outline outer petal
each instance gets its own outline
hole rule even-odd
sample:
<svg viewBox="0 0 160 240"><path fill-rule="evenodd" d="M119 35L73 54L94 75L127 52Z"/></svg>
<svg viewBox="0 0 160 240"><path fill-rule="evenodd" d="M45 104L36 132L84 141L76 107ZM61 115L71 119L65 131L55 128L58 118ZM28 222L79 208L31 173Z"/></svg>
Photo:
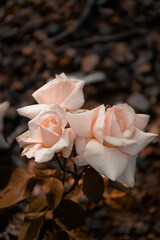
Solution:
<svg viewBox="0 0 160 240"><path fill-rule="evenodd" d="M82 154L85 150L85 148L90 139L91 138L85 138L77 137L75 141L76 152L78 155Z"/></svg>
<svg viewBox="0 0 160 240"><path fill-rule="evenodd" d="M64 147L62 151L63 156L66 158L68 158L70 155L72 151L75 138L76 137L72 129L70 128L66 129L65 128L66 134L68 134L69 142L69 146L68 147Z"/></svg>
<svg viewBox="0 0 160 240"><path fill-rule="evenodd" d="M127 165L128 161L128 155L125 154L119 150L120 149L114 148L106 147L95 140L91 140L87 145L84 154L84 158L86 162L94 168L101 174L105 176L114 181L115 180L123 173Z"/></svg>
<svg viewBox="0 0 160 240"><path fill-rule="evenodd" d="M118 138L110 136L104 136L104 141L105 139L106 143L108 143L114 146L120 147L121 146L127 146L137 142L135 139L130 139Z"/></svg>
<svg viewBox="0 0 160 240"><path fill-rule="evenodd" d="M136 116L135 127L141 130L143 130L146 126L149 120L150 116L145 114L136 114Z"/></svg>
<svg viewBox="0 0 160 240"><path fill-rule="evenodd" d="M135 176L136 162L137 155L133 156L129 156L128 160L128 164L125 170L120 177L116 179L119 182L128 186L133 187L134 183Z"/></svg>
<svg viewBox="0 0 160 240"><path fill-rule="evenodd" d="M39 163L46 162L50 160L51 160L55 153L56 153L60 152L63 148L68 147L69 147L69 141L68 132L64 132L64 135L53 147L49 148L43 148L39 150L35 153L35 161Z"/></svg>
<svg viewBox="0 0 160 240"><path fill-rule="evenodd" d="M60 118L63 124L63 126L66 126L67 122L66 117L66 113L63 108L62 108L56 104L49 105L45 104L35 104L33 105L32 105L24 107L17 109L18 113L23 116L28 117L26 118L32 119L39 115L39 114L43 112L43 113L48 111L52 111L52 112L57 114Z"/></svg>
<svg viewBox="0 0 160 240"><path fill-rule="evenodd" d="M42 149L43 145L41 144L29 144L24 146L24 150L23 150L21 155L24 156L28 157L26 158L31 158L35 156L35 154L38 150Z"/></svg>
<svg viewBox="0 0 160 240"><path fill-rule="evenodd" d="M34 144L37 142L30 138L30 136L29 131L27 131L17 137L16 138L16 139L20 146L21 147L25 146L27 144Z"/></svg>
<svg viewBox="0 0 160 240"><path fill-rule="evenodd" d="M136 128L135 129L132 139L137 141L135 142L137 143L134 143L124 147L120 147L120 148L122 151L131 155L135 155L137 154L147 146L157 135L157 134L150 133L146 133Z"/></svg>
<svg viewBox="0 0 160 240"><path fill-rule="evenodd" d="M77 136L82 137L91 137L92 135L92 128L94 124L98 114L100 107L99 107L90 111L86 111L81 113L67 113L67 119L70 125L70 126L73 130Z"/></svg>
<svg viewBox="0 0 160 240"><path fill-rule="evenodd" d="M44 104L36 104L32 105L24 107L17 109L18 114L28 118L31 119L35 118L40 112L46 110L48 105Z"/></svg>
<svg viewBox="0 0 160 240"><path fill-rule="evenodd" d="M57 104L68 110L73 111L81 107L84 103L84 96L82 90L84 86L84 81L81 80L69 79L63 74L59 75L56 75L56 78L52 80L33 93L33 95L32 95L38 103L51 104Z"/></svg>
<svg viewBox="0 0 160 240"><path fill-rule="evenodd" d="M100 107L98 116L93 127L93 135L99 142L103 143L104 131L105 123L104 125L105 115L105 107L106 106L102 105Z"/></svg>
<svg viewBox="0 0 160 240"><path fill-rule="evenodd" d="M80 80L72 80L74 83L74 87L70 94L68 96L65 100L65 101L60 105L66 109L71 110L69 111L74 111L78 109L83 105L85 100L84 99L83 89L84 85L84 81Z"/></svg>
<svg viewBox="0 0 160 240"><path fill-rule="evenodd" d="M75 157L75 161L78 166L83 166L88 165L88 164L85 159L84 154L84 153L81 154Z"/></svg>

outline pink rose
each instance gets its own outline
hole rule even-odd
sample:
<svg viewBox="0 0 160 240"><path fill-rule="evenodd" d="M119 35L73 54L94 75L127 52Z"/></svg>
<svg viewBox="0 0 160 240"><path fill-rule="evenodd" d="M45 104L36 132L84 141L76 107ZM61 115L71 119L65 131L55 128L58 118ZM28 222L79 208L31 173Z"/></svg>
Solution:
<svg viewBox="0 0 160 240"><path fill-rule="evenodd" d="M134 180L136 161L137 154L148 144L152 141L156 134L146 133L142 131L148 123L149 116L144 114L136 114L132 108L126 104L118 104L106 110L104 105L90 111L86 111L81 113L67 113L67 118L70 126L73 130L77 136L76 141L76 150L78 155L75 160L80 165L85 165L89 164L94 168L101 174L105 176L114 181L116 180L120 182L129 186L133 186Z"/></svg>
<svg viewBox="0 0 160 240"><path fill-rule="evenodd" d="M18 110L21 114L31 118L28 124L29 130L16 138L21 147L25 148L22 153L22 156L26 155L28 158L35 157L35 161L40 163L45 162L51 160L55 153L62 152L64 157L69 157L71 153L75 136L71 128L65 128L67 124L66 115L64 109L57 105L52 105L48 106L40 104L22 108Z"/></svg>
<svg viewBox="0 0 160 240"><path fill-rule="evenodd" d="M43 104L56 104L64 108L65 109L70 111L74 111L80 108L84 103L84 96L82 90L84 86L84 81L75 79L68 79L65 74L60 74L62 75L56 75L56 78L50 81L46 84L33 93L33 95L32 95L38 103Z"/></svg>

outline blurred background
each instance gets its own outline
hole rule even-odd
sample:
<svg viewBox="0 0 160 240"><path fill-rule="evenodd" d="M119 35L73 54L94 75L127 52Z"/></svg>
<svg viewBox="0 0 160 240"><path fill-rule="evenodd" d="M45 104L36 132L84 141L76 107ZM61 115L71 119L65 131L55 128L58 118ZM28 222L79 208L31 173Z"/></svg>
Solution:
<svg viewBox="0 0 160 240"><path fill-rule="evenodd" d="M3 133L11 147L7 150L0 149L0 189L4 188L8 182L12 170L17 166L29 167L30 161L20 157L21 151L14 138L27 129L27 119L18 116L16 109L20 107L36 103L32 97L33 91L45 84L48 79L63 72L70 76L75 76L86 81L84 92L86 101L85 107L91 109L100 104L116 104L120 102L126 102L132 106L137 113L151 114L151 118L147 130L154 133L159 133L160 127L160 27L159 23L160 9L160 0L83 0L79 1L75 0L0 0L0 103L7 100L11 103L5 117ZM139 156L138 160L135 186L129 196L115 194L114 190L110 189L110 198L107 194L105 204L99 204L96 208L90 207L87 212L87 223L86 228L91 240L105 240L120 239L156 240L160 239L160 196L159 192L160 180L160 153L159 142L151 143ZM23 206L20 214L13 213L11 219L0 215L0 232L5 232L6 238L0 234L0 239L15 239L22 224L23 214Z"/></svg>

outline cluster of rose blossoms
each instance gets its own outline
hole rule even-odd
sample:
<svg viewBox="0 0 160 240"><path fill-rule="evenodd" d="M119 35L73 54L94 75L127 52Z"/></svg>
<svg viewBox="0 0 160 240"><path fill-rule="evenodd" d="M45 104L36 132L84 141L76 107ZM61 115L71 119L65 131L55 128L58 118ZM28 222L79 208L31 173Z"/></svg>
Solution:
<svg viewBox="0 0 160 240"><path fill-rule="evenodd" d="M50 81L33 93L33 97L39 103L34 105L28 106L18 109L19 114L30 119L28 126L29 130L17 137L17 141L23 149L22 155L30 158L34 157L36 162L40 163L48 161L52 159L55 153L61 153L66 159L70 156L75 143L76 154L75 161L79 166L90 165L97 171L113 181L117 181L128 186L133 186L137 154L148 144L152 141L156 134L150 133L146 133L142 130L146 127L150 116L143 114L136 114L132 108L126 104L119 104L106 108L103 104L91 110L80 109L84 103L84 97L83 93L84 81L76 79L68 79L65 74L56 75L56 78Z"/></svg>

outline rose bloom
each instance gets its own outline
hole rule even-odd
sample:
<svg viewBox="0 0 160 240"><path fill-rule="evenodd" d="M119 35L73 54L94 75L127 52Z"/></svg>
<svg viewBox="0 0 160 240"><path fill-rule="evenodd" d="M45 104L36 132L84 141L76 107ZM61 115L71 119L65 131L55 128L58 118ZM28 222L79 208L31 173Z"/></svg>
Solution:
<svg viewBox="0 0 160 240"><path fill-rule="evenodd" d="M35 105L22 108L18 110L19 114L26 116L31 119L28 124L29 130L24 133L16 138L21 147L25 148L22 153L22 156L26 155L28 158L35 157L35 161L40 163L45 162L51 160L55 153L61 152L65 158L70 156L72 149L75 136L71 128L65 128L67 124L66 113L63 108L57 105L43 105Z"/></svg>
<svg viewBox="0 0 160 240"><path fill-rule="evenodd" d="M150 142L158 135L150 133L146 133L142 131L148 123L149 116L144 114L135 114L135 111L131 107L126 104L118 104L106 110L104 105L103 105L90 111L77 112L73 113L67 113L67 118L70 126L73 130L77 136L76 141L76 150L78 155L75 159L78 165L85 165L89 164L101 174L105 176L114 181L116 180L120 182L129 186L133 186L134 180L136 161L137 154Z"/></svg>
<svg viewBox="0 0 160 240"><path fill-rule="evenodd" d="M60 75L56 75L56 78L50 81L36 91L32 95L38 103L42 104L46 104L50 105L51 104L56 104L62 107L67 110L72 111L74 111L80 108L84 103L84 97L83 93L84 81L76 79L68 79L64 73Z"/></svg>

